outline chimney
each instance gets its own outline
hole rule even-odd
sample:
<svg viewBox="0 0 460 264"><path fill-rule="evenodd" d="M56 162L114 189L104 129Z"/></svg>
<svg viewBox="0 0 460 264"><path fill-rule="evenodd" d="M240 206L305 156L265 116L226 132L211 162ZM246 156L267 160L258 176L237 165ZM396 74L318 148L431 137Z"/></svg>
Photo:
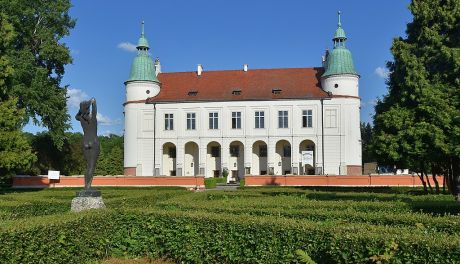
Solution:
<svg viewBox="0 0 460 264"><path fill-rule="evenodd" d="M197 75L200 76L201 76L203 71L203 67L202 64L198 64L197 67Z"/></svg>
<svg viewBox="0 0 460 264"><path fill-rule="evenodd" d="M157 57L155 60L155 73L157 77L160 72L161 74L161 68L160 59Z"/></svg>
<svg viewBox="0 0 460 264"><path fill-rule="evenodd" d="M248 64L244 64L243 67L243 71L246 72L248 71Z"/></svg>
<svg viewBox="0 0 460 264"><path fill-rule="evenodd" d="M326 65L329 54L329 49L326 49L325 54L326 55L322 56L322 66L325 67Z"/></svg>

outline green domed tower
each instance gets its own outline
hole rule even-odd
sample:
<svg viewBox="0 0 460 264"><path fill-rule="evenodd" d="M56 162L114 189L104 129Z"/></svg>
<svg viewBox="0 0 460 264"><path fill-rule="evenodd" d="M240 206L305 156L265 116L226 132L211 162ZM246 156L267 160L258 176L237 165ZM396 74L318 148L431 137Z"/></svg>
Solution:
<svg viewBox="0 0 460 264"><path fill-rule="evenodd" d="M346 47L347 38L345 32L342 27L341 20L341 13L339 10L338 15L338 26L332 39L334 46L333 50L327 53L324 64L325 72L321 77L322 89L333 94L338 95L358 96L358 82L359 76L354 66L351 52Z"/></svg>
<svg viewBox="0 0 460 264"><path fill-rule="evenodd" d="M141 35L138 41L137 48L138 52L132 63L129 79L125 82L126 94L126 100L124 104L124 117L125 121L124 132L124 175L129 176L141 175L143 168L138 166L137 154L138 138L138 128L142 126L138 119L143 113L144 102L150 97L154 97L160 92L161 84L156 76L155 67L153 60L149 54L149 44L144 33L144 22L142 22L142 28ZM150 173L153 175L153 171Z"/></svg>
<svg viewBox="0 0 460 264"><path fill-rule="evenodd" d="M156 76L155 71L155 67L152 59L149 55L149 45L144 33L144 22L142 22L142 28L141 35L138 41L137 47L138 53L134 59L132 64L129 78L126 82L133 81L150 81L159 82Z"/></svg>

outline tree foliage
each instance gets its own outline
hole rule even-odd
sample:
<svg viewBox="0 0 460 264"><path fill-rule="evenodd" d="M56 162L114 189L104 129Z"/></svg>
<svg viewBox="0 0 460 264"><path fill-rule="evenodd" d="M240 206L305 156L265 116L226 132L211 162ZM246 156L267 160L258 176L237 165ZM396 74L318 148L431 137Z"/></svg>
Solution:
<svg viewBox="0 0 460 264"><path fill-rule="evenodd" d="M373 129L370 123L362 122L361 121L360 127L361 131L362 149L362 157L363 163L374 162L375 160L371 147L371 142L373 135Z"/></svg>
<svg viewBox="0 0 460 264"><path fill-rule="evenodd" d="M86 162L83 153L83 135L80 133L66 133L64 139L62 148L58 149L52 142L52 138L49 132L43 132L36 135L28 134L28 137L33 149L37 154L38 158L32 167L23 173L33 175L46 174L49 169L60 171L62 175L83 175L86 167ZM111 135L98 137L101 145L101 152L96 165L95 175L123 175L123 136Z"/></svg>
<svg viewBox="0 0 460 264"><path fill-rule="evenodd" d="M69 0L42 0L38 1L20 0L0 0L0 17L1 21L0 30L0 100L4 101L13 95L18 98L18 106L25 110L26 117L23 121L27 123L31 118L34 123L48 128L54 144L59 148L63 145L64 131L69 128L69 117L66 104L66 88L61 86L61 81L65 71L64 66L72 62L68 47L59 41L69 34L70 29L74 27L75 23L68 13L71 4Z"/></svg>
<svg viewBox="0 0 460 264"><path fill-rule="evenodd" d="M17 109L17 99L10 99L6 101L0 101L0 184L13 175L20 169L26 170L30 168L32 164L36 159L36 157L32 151L27 139L21 131L24 115L24 109Z"/></svg>
<svg viewBox="0 0 460 264"><path fill-rule="evenodd" d="M413 21L407 25L407 37L394 40L391 50L395 60L387 63L390 73L388 81L388 94L378 101L375 110L374 125L375 133L372 144L376 156L381 163L394 164L399 168L407 168L420 173L422 178L429 173L445 175L451 192L456 195L459 184L460 166L460 25L460 0L443 0L439 1L423 0L413 0L409 8L413 15Z"/></svg>

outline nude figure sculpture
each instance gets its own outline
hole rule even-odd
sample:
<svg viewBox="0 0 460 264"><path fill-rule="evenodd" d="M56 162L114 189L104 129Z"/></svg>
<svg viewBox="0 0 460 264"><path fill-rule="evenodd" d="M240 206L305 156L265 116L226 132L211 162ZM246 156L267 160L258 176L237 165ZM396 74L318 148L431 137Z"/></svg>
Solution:
<svg viewBox="0 0 460 264"><path fill-rule="evenodd" d="M79 111L75 117L80 122L83 129L84 134L83 139L83 144L84 156L86 161L85 182L85 189L77 193L77 196L88 196L95 197L100 196L100 192L95 190L90 187L92 182L97 160L100 152L100 146L97 135L97 109L95 97L90 100L81 102Z"/></svg>

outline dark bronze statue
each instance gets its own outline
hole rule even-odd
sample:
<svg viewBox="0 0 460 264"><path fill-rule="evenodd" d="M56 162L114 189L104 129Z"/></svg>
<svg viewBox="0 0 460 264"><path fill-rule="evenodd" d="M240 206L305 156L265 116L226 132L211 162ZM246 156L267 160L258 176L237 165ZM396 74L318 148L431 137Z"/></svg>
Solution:
<svg viewBox="0 0 460 264"><path fill-rule="evenodd" d="M80 109L75 118L80 122L83 129L84 134L83 139L83 144L84 156L86 160L85 183L85 189L77 193L77 196L88 197L86 196L94 197L101 196L100 192L95 190L90 187L92 182L97 160L100 152L100 146L97 135L97 110L96 101L93 97L90 101L84 101L80 103Z"/></svg>

